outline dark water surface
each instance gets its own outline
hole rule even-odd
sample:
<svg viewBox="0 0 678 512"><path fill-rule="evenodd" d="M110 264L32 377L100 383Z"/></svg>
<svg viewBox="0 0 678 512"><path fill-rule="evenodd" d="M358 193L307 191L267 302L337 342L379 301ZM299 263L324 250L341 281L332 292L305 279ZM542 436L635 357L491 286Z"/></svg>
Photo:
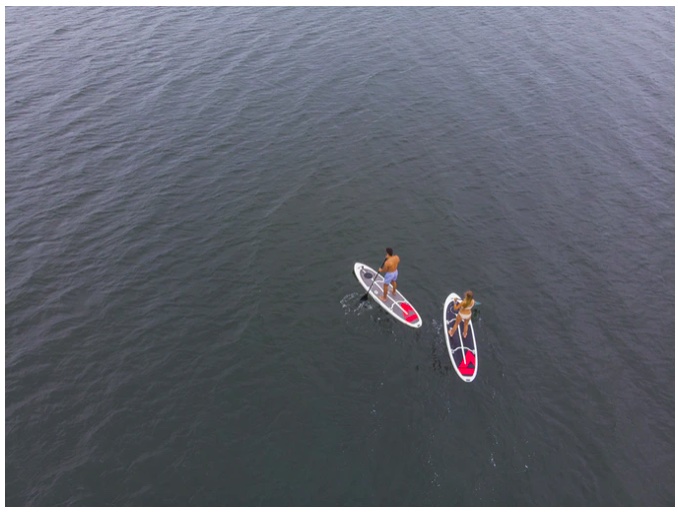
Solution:
<svg viewBox="0 0 678 512"><path fill-rule="evenodd" d="M5 144L5 480L7 505L669 505L675 504L675 212L674 8L5 8ZM355 261L379 265L387 245L401 256L400 288L422 314L424 326L416 331L397 323L375 305L359 306L360 289L351 272ZM479 376L467 385L453 371L443 342L442 307L447 294L473 288L478 302Z"/></svg>

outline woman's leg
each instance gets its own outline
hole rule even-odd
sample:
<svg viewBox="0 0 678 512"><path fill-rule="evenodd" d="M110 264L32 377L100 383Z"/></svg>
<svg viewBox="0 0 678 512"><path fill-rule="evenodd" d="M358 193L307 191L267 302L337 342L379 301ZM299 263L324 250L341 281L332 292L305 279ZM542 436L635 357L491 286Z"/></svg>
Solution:
<svg viewBox="0 0 678 512"><path fill-rule="evenodd" d="M468 330L469 320L470 322L470 317L464 320L464 322L463 337L466 338Z"/></svg>
<svg viewBox="0 0 678 512"><path fill-rule="evenodd" d="M451 337L453 336L455 331L459 325L461 321L461 319L459 315L457 315L456 318L455 322L453 326L448 332L449 336Z"/></svg>

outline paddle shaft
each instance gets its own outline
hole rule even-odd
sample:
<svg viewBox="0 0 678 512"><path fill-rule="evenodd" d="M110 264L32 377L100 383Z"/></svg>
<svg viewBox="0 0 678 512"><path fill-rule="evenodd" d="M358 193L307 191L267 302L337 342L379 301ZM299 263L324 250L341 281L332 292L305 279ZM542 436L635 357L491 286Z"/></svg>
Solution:
<svg viewBox="0 0 678 512"><path fill-rule="evenodd" d="M373 280L365 295L361 297L361 301L364 301L368 299L369 293L372 287L376 281L376 275L375 275ZM380 268L383 267L383 266L387 260L387 258L385 258Z"/></svg>

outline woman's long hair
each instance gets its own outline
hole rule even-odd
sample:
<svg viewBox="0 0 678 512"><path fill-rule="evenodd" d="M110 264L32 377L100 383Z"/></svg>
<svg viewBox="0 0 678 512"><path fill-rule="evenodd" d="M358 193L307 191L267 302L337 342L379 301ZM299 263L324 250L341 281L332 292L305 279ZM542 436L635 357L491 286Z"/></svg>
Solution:
<svg viewBox="0 0 678 512"><path fill-rule="evenodd" d="M473 300L473 293L471 290L467 290L465 294L465 298L462 300L461 304L461 308L464 309L470 307L471 304Z"/></svg>

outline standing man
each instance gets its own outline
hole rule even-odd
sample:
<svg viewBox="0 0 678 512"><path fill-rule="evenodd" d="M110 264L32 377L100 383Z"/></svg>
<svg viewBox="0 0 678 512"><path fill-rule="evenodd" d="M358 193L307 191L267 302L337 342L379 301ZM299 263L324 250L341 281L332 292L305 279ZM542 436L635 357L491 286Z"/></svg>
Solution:
<svg viewBox="0 0 678 512"><path fill-rule="evenodd" d="M399 256L393 254L393 249L389 247L386 250L386 257L384 261L383 266L379 268L378 272L380 273L384 272L384 277L383 296L380 298L385 302L387 299L387 295L389 284L391 284L393 289L392 293L395 295L397 286L398 268L400 260Z"/></svg>

